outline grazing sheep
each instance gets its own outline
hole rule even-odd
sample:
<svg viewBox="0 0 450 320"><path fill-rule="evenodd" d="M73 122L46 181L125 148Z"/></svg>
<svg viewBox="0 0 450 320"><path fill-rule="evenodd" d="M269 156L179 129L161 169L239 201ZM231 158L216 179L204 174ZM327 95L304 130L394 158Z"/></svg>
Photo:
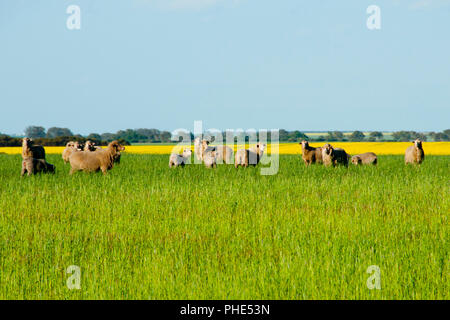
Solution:
<svg viewBox="0 0 450 320"><path fill-rule="evenodd" d="M425 155L424 156L424 151L422 147L422 141L419 139L417 139L411 143L414 143L414 146L407 147L405 154L405 164L420 164L423 162Z"/></svg>
<svg viewBox="0 0 450 320"><path fill-rule="evenodd" d="M343 149L339 148L335 148L333 147L329 144L325 144L322 148L322 160L324 165L327 166L337 166L335 165L341 164L345 166L348 166L349 155Z"/></svg>
<svg viewBox="0 0 450 320"><path fill-rule="evenodd" d="M192 153L191 149L189 148L185 148L183 151L182 155L173 153L170 155L169 162L169 168L181 166L184 167L186 163L190 160Z"/></svg>
<svg viewBox="0 0 450 320"><path fill-rule="evenodd" d="M101 170L105 175L108 170L112 169L114 164L114 156L119 152L125 150L125 148L117 142L119 141L112 141L106 149L100 149L95 152L85 151L81 151L73 152L69 158L71 166L70 175L77 171L82 171L93 172Z"/></svg>
<svg viewBox="0 0 450 320"><path fill-rule="evenodd" d="M73 151L77 150L79 145L78 146L78 142L70 141L66 144L65 150L64 148L62 155L62 158L65 164L69 162L69 158Z"/></svg>
<svg viewBox="0 0 450 320"><path fill-rule="evenodd" d="M247 167L250 165L256 166L260 161L263 155L266 145L264 144L258 143L256 146L249 149L241 149L236 152L235 157L235 169L239 166Z"/></svg>
<svg viewBox="0 0 450 320"><path fill-rule="evenodd" d="M23 138L22 147L22 157L25 161L26 158L45 159L45 150L42 146L38 145L34 145L34 141L28 138Z"/></svg>
<svg viewBox="0 0 450 320"><path fill-rule="evenodd" d="M26 157L22 162L22 167L21 176L24 176L26 172L28 176L39 173L54 173L55 171L55 166L46 162L44 159L37 159L29 157Z"/></svg>
<svg viewBox="0 0 450 320"><path fill-rule="evenodd" d="M354 165L367 165L371 164L373 165L377 165L377 156L375 153L371 152L361 154L352 156L351 161Z"/></svg>
<svg viewBox="0 0 450 320"><path fill-rule="evenodd" d="M316 163L322 163L322 148L320 147L317 148L309 146L309 142L304 140L300 143L302 147L302 159L303 159L306 166Z"/></svg>

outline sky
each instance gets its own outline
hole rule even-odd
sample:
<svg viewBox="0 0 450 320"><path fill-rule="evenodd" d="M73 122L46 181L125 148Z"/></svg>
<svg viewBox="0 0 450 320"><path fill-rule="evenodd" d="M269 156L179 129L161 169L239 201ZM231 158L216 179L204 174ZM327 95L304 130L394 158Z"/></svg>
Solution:
<svg viewBox="0 0 450 320"><path fill-rule="evenodd" d="M171 131L180 128L193 129L195 120L203 120L203 129L285 129L306 131L351 130L396 130L439 131L450 128L450 0L345 0L300 1L296 0L70 0L0 0L0 133L22 134L27 125L66 127L79 134L111 132L129 128L154 128ZM366 22L370 15L365 11L370 4L380 6L381 29L369 31ZM66 23L70 15L65 12L70 4L80 7L80 30L69 30Z"/></svg>

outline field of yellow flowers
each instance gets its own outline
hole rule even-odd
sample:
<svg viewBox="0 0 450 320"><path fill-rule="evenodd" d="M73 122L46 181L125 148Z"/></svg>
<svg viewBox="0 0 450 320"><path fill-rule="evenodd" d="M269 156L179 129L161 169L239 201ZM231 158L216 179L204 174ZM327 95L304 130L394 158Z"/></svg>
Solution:
<svg viewBox="0 0 450 320"><path fill-rule="evenodd" d="M379 155L403 155L407 147L413 145L409 142L333 142L332 146L343 148L350 154L357 154L367 152L373 152ZM135 154L169 154L173 152L180 152L182 147L178 147L175 145L132 145L126 147L125 152ZM424 142L423 147L426 155L450 155L450 142ZM278 154L301 154L301 146L296 143L280 143L278 146ZM0 147L0 153L11 154L21 154L21 147ZM65 147L45 147L47 154L61 154ZM269 143L268 148L268 153L277 152L276 147L273 148ZM311 143L311 146L316 147L322 146L326 142ZM235 151L243 147L243 145L234 145Z"/></svg>

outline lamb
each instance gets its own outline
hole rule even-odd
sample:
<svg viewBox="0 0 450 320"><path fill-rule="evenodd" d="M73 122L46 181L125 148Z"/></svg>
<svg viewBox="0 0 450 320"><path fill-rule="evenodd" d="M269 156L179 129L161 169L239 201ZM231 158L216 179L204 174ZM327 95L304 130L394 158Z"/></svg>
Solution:
<svg viewBox="0 0 450 320"><path fill-rule="evenodd" d="M322 160L324 165L327 166L335 166L339 164L341 164L347 167L348 165L349 156L345 151L344 149L331 147L331 145L327 143L322 148Z"/></svg>
<svg viewBox="0 0 450 320"><path fill-rule="evenodd" d="M25 161L26 158L43 159L45 160L45 150L42 146L38 145L34 145L34 141L28 138L23 138L22 147L22 157Z"/></svg>
<svg viewBox="0 0 450 320"><path fill-rule="evenodd" d="M41 173L54 173L55 171L55 166L46 162L44 159L39 159L28 157L22 161L22 167L21 176L24 176L26 172L29 177L33 174Z"/></svg>
<svg viewBox="0 0 450 320"><path fill-rule="evenodd" d="M181 166L184 167L186 163L190 160L192 153L191 149L189 148L185 148L183 151L182 155L173 153L170 155L169 162L169 168Z"/></svg>
<svg viewBox="0 0 450 320"><path fill-rule="evenodd" d="M94 172L101 170L105 175L108 170L112 169L114 165L114 156L119 152L125 150L125 148L117 142L119 141L112 141L106 149L100 149L95 152L83 151L73 152L69 158L70 163L71 167L70 174L72 174L77 171L81 171Z"/></svg>
<svg viewBox="0 0 450 320"><path fill-rule="evenodd" d="M318 163L322 164L323 163L322 158L322 148L320 147L317 148L309 146L309 142L304 140L300 143L302 147L302 158L306 166L310 165L311 164Z"/></svg>
<svg viewBox="0 0 450 320"><path fill-rule="evenodd" d="M241 149L236 152L235 157L235 169L239 166L247 167L250 165L256 166L260 161L263 155L266 145L264 144L258 143L256 146L249 149Z"/></svg>
<svg viewBox="0 0 450 320"><path fill-rule="evenodd" d="M424 151L422 147L422 141L419 139L417 139L411 143L414 143L414 146L407 147L405 154L405 164L421 164L424 160L425 154L424 156Z"/></svg>
<svg viewBox="0 0 450 320"><path fill-rule="evenodd" d="M377 165L377 156L375 153L371 152L366 152L368 153L358 154L360 155L355 155L351 158L351 162L355 165L367 165L371 164L373 165Z"/></svg>
<svg viewBox="0 0 450 320"><path fill-rule="evenodd" d="M217 155L216 151L212 151L214 150L206 152L203 155L203 161L206 167L209 168L216 168L217 164Z"/></svg>

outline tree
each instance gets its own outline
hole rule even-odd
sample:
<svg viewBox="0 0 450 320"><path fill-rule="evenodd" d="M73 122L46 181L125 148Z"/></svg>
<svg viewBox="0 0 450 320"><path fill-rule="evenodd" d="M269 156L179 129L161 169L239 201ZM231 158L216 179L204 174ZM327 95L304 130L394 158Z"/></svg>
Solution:
<svg viewBox="0 0 450 320"><path fill-rule="evenodd" d="M425 134L413 131L396 131L398 132L393 132L392 136L394 141L409 142L410 142L416 139L420 139L423 141L427 141L427 138Z"/></svg>
<svg viewBox="0 0 450 320"><path fill-rule="evenodd" d="M343 133L339 131L329 131L328 133L327 140L330 141L344 141L345 139L345 137Z"/></svg>
<svg viewBox="0 0 450 320"><path fill-rule="evenodd" d="M364 133L360 131L354 131L350 136L350 140L353 141L363 141L365 137Z"/></svg>
<svg viewBox="0 0 450 320"><path fill-rule="evenodd" d="M89 140L102 140L102 138L100 134L94 133L92 133L88 135L87 138Z"/></svg>
<svg viewBox="0 0 450 320"><path fill-rule="evenodd" d="M40 138L44 138L46 134L45 132L45 128L40 126L28 126L25 130L25 136L33 139Z"/></svg>
<svg viewBox="0 0 450 320"><path fill-rule="evenodd" d="M372 131L369 135L369 137L376 139L374 140L378 139L382 139L383 137L383 133L379 131Z"/></svg>
<svg viewBox="0 0 450 320"><path fill-rule="evenodd" d="M47 130L46 138L66 137L69 136L73 136L73 134L70 129L66 128L52 127Z"/></svg>
<svg viewBox="0 0 450 320"><path fill-rule="evenodd" d="M443 133L446 137L447 142L449 139L450 141L450 129L447 129L443 131Z"/></svg>
<svg viewBox="0 0 450 320"><path fill-rule="evenodd" d="M115 138L115 134L111 133L104 133L102 134L101 135L101 140L103 140L109 142L113 141Z"/></svg>

